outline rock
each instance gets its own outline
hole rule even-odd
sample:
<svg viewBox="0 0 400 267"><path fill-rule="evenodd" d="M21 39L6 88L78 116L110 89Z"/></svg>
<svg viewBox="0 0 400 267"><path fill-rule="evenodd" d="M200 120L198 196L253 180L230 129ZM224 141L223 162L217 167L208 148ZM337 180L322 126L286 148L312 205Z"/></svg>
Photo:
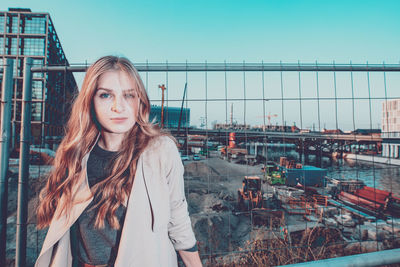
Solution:
<svg viewBox="0 0 400 267"><path fill-rule="evenodd" d="M248 223L242 224L238 218L235 219L234 216L229 213L222 214L216 213L212 214L208 213L207 216L192 217L192 222L194 230L196 233L196 237L200 243L200 247L201 251L225 251L229 250L231 245L237 241L241 241L244 237L248 238L248 235L250 231L250 227ZM236 226L236 229L231 228L232 224Z"/></svg>
<svg viewBox="0 0 400 267"><path fill-rule="evenodd" d="M332 218L324 218L324 224L328 227L337 227L338 223Z"/></svg>
<svg viewBox="0 0 400 267"><path fill-rule="evenodd" d="M232 253L227 255L216 257L210 261L211 260L207 259L203 262L204 266L216 266L214 265L221 266L230 266L235 263L240 263L241 259L243 256L243 255L239 253L235 254L236 253Z"/></svg>
<svg viewBox="0 0 400 267"><path fill-rule="evenodd" d="M356 231L355 230L354 228L350 227L344 227L342 231L344 236L348 237L349 238L353 237L354 236Z"/></svg>
<svg viewBox="0 0 400 267"><path fill-rule="evenodd" d="M358 241L364 241L368 240L368 230L366 229L361 229L357 227L354 232L353 238Z"/></svg>
<svg viewBox="0 0 400 267"><path fill-rule="evenodd" d="M352 254L352 253L356 252L360 252L361 248L360 242L353 242L355 243L350 243L346 245L345 250Z"/></svg>
<svg viewBox="0 0 400 267"><path fill-rule="evenodd" d="M221 191L218 195L219 198L226 201L234 201L235 199L226 192L225 191Z"/></svg>
<svg viewBox="0 0 400 267"><path fill-rule="evenodd" d="M305 216L307 217L307 221L316 222L318 222L320 219L315 216L311 215L307 215L309 216Z"/></svg>
<svg viewBox="0 0 400 267"><path fill-rule="evenodd" d="M228 195L225 195L223 199L227 201L234 201L235 200L231 195L227 194Z"/></svg>
<svg viewBox="0 0 400 267"><path fill-rule="evenodd" d="M357 242L348 244L345 248L346 251L356 252L366 253L371 252L383 250L383 245L381 242L373 241L365 241L361 242Z"/></svg>
<svg viewBox="0 0 400 267"><path fill-rule="evenodd" d="M400 219L396 218L390 218L385 222L389 225L393 225L395 227L400 228Z"/></svg>
<svg viewBox="0 0 400 267"><path fill-rule="evenodd" d="M210 208L214 211L226 211L230 209L226 206L225 207L222 203L218 203L216 204Z"/></svg>
<svg viewBox="0 0 400 267"><path fill-rule="evenodd" d="M339 209L337 207L329 206L327 207L322 207L324 208L324 212L325 216L331 217L335 215L339 215Z"/></svg>
<svg viewBox="0 0 400 267"><path fill-rule="evenodd" d="M336 215L334 216L337 222L342 225L348 227L353 227L357 224L356 223L351 216L347 214L342 214L344 215Z"/></svg>
<svg viewBox="0 0 400 267"><path fill-rule="evenodd" d="M391 224L387 225L382 226L382 229L391 233L392 234L396 235L400 233L400 228L392 226Z"/></svg>
<svg viewBox="0 0 400 267"><path fill-rule="evenodd" d="M387 230L392 230L390 226L381 223L379 224L367 222L365 222L364 225L360 225L359 228L360 230L363 234L362 239L365 240L365 231L367 234L367 239L377 241L382 241L387 239L391 239L393 236L392 232Z"/></svg>
<svg viewBox="0 0 400 267"><path fill-rule="evenodd" d="M391 238L390 237L390 232L384 230L380 230L375 228L375 229L369 227L367 230L368 232L368 239L376 241L380 241Z"/></svg>
<svg viewBox="0 0 400 267"><path fill-rule="evenodd" d="M362 253L366 253L370 252L379 251L383 249L383 244L381 242L371 241L364 241L362 242L361 243L361 251Z"/></svg>
<svg viewBox="0 0 400 267"><path fill-rule="evenodd" d="M233 206L228 202L221 199L214 194L209 194L202 196L203 200L199 203L199 207L201 211L208 213L218 212L223 211L233 210Z"/></svg>
<svg viewBox="0 0 400 267"><path fill-rule="evenodd" d="M368 230L365 229L361 231L361 240L364 241L368 240Z"/></svg>
<svg viewBox="0 0 400 267"><path fill-rule="evenodd" d="M379 232L378 230L377 239L379 241L381 241L386 240L392 238L392 234L388 231L384 230L380 230Z"/></svg>

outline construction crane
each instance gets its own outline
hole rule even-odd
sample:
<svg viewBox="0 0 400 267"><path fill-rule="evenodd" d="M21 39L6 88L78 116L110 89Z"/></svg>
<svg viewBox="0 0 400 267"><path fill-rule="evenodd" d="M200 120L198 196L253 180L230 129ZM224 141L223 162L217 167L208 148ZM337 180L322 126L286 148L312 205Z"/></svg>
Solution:
<svg viewBox="0 0 400 267"><path fill-rule="evenodd" d="M158 86L162 91L162 97L161 112L161 128L163 128L164 124L164 91L167 89L164 84Z"/></svg>
<svg viewBox="0 0 400 267"><path fill-rule="evenodd" d="M271 115L270 111L269 114L266 116L268 120L268 124L270 127L271 123L271 118L275 117L279 117L278 116L277 114L273 114Z"/></svg>
<svg viewBox="0 0 400 267"><path fill-rule="evenodd" d="M269 112L268 115L262 116L258 116L258 118L267 118L268 120L268 126L271 126L271 118L275 117L279 117L278 116L277 114L271 114L271 112Z"/></svg>

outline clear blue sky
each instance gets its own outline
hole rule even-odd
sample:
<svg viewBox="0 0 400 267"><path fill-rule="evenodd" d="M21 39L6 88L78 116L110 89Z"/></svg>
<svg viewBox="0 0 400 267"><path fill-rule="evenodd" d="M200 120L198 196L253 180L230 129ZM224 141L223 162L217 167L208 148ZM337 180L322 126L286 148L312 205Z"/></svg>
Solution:
<svg viewBox="0 0 400 267"><path fill-rule="evenodd" d="M166 62L183 62L187 60L191 62L221 62L225 61L230 62L280 62L315 62L313 61L347 63L351 60L355 63L382 63L400 63L400 1L357 1L335 0L303 1L299 0L255 1L218 0L186 1L161 0L157 1L123 1L87 0L51 1L47 0L35 1L1 0L0 10L6 10L10 7L26 7L35 12L49 12L51 16L67 57L71 63L91 62L102 55L111 54L123 55L137 62ZM369 118L360 118L363 126L368 127ZM381 120L377 114L373 120L374 128ZM288 124L295 120L299 125L299 119L287 118ZM303 122L309 127L316 119ZM380 113L379 107L380 103L376 103L376 109L373 113ZM179 83L180 92L175 95L180 97L183 85ZM347 122L342 128L351 128L351 123ZM215 120L225 120L225 115ZM278 106L271 112L278 113ZM326 123L331 123L333 119L326 119ZM200 122L192 120L194 125ZM299 112L295 109L294 116ZM192 115L196 114L195 107ZM290 117L290 112L285 113Z"/></svg>
<svg viewBox="0 0 400 267"><path fill-rule="evenodd" d="M327 61L347 62L351 59L355 62L398 62L400 58L399 54L400 36L400 1L374 1L362 0L358 1L336 0L300 1L302 0L252 1L221 0L181 1L162 0L156 1L107 1L103 0L35 1L3 0L0 5L2 10L12 7L29 7L33 11L50 13L67 56L71 62L92 61L98 57L107 53L117 53L125 55L137 61L182 61L187 60L192 61L268 61L275 62L280 60L288 62L305 61Z"/></svg>

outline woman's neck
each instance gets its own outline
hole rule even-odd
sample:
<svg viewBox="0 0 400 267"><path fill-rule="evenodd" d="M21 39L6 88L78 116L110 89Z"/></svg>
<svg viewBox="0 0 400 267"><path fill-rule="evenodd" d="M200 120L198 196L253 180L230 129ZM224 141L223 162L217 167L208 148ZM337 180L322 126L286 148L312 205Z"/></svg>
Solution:
<svg viewBox="0 0 400 267"><path fill-rule="evenodd" d="M98 142L98 145L103 149L109 151L119 151L123 140L125 135L123 134L118 134L112 133L102 132Z"/></svg>

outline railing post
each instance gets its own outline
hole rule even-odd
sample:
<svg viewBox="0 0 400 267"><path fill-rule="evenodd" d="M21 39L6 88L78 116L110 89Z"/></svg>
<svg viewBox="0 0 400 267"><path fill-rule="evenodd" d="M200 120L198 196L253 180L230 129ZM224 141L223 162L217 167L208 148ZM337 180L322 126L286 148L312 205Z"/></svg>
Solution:
<svg viewBox="0 0 400 267"><path fill-rule="evenodd" d="M11 107L13 83L13 60L7 57L5 65L3 76L2 88L1 111L0 140L0 210L0 259L0 266L5 266L6 254L6 240L7 218L8 189L8 177L7 177L9 158L10 129L11 113Z"/></svg>
<svg viewBox="0 0 400 267"><path fill-rule="evenodd" d="M26 266L26 251L27 229L27 209L28 199L29 157L31 130L31 109L32 87L32 75L31 71L32 63L32 58L25 58L24 67L22 113L21 122L20 145L19 169L18 192L17 222L16 235L16 250L15 267L22 267Z"/></svg>

